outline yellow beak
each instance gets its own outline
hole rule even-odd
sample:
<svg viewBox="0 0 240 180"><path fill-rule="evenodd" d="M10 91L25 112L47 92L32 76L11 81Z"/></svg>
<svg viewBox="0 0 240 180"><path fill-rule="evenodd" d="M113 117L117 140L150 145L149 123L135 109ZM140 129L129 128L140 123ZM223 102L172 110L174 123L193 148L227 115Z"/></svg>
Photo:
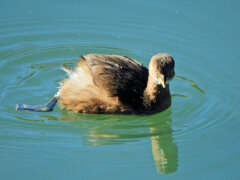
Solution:
<svg viewBox="0 0 240 180"><path fill-rule="evenodd" d="M158 81L160 82L164 89L165 87L166 89L166 83L164 75L161 75L157 77Z"/></svg>

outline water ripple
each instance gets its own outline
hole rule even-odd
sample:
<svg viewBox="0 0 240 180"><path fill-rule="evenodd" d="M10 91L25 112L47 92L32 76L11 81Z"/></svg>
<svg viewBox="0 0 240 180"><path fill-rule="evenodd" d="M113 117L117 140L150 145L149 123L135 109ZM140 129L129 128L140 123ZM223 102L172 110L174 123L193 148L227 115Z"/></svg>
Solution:
<svg viewBox="0 0 240 180"><path fill-rule="evenodd" d="M153 156L158 172L167 173L176 171L178 164L178 152L177 143L181 142L190 147L192 140L198 139L209 130L222 126L229 126L234 123L233 119L239 103L239 85L237 76L232 76L231 72L224 69L233 69L230 63L217 63L223 58L230 59L222 50L216 48L207 40L215 33L196 25L183 27L177 22L173 23L164 19L161 23L153 22L143 22L139 20L124 20L120 18L116 21L94 17L79 20L76 16L70 19L64 17L53 22L51 20L45 21L32 18L21 19L17 18L1 20L0 37L3 42L0 48L0 62L1 92L0 97L1 103L0 108L2 112L1 125L5 130L0 133L1 137L6 137L25 140L31 137L35 140L46 141L50 139L57 143L74 145L73 141L80 140L85 144L94 146L115 145L130 143L151 142ZM102 53L127 55L140 60L143 64L147 65L151 56L159 52L168 52L174 56L176 63L176 76L171 84L171 88L173 100L172 107L162 113L151 116L89 115L85 115L68 112L57 108L56 111L44 114L24 112L17 112L13 109L16 103L23 103L44 104L56 91L57 82L66 77L59 67L63 64L74 66L80 55L88 53ZM197 45L199 49L190 48ZM205 52L199 51L200 48ZM57 140L61 137L62 141Z"/></svg>

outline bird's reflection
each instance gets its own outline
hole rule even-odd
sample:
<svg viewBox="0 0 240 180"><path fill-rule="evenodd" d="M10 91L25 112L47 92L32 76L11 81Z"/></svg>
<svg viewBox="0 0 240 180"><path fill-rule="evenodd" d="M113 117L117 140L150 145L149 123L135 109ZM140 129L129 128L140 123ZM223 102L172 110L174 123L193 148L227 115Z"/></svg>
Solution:
<svg viewBox="0 0 240 180"><path fill-rule="evenodd" d="M85 143L89 145L99 146L106 145L110 145L126 143L139 141L141 138L145 138L149 137L151 141L152 151L153 157L157 171L162 174L172 173L177 171L178 163L178 149L176 145L173 140L173 131L171 127L171 108L161 113L149 116L121 115L96 115L92 114L88 115L84 114L80 114L67 111L61 111L61 117L58 119L61 121L66 121L72 123L77 127L81 129L82 136Z"/></svg>
<svg viewBox="0 0 240 180"><path fill-rule="evenodd" d="M173 134L172 136L173 131L171 127L171 123L170 116L164 116L164 117L160 115L161 116L156 116L147 122L151 124L150 131L152 135L151 137L152 151L153 156L155 163L157 171L162 174L172 173L176 171L178 166L178 150L176 145L173 141ZM163 118L167 118L160 122L158 122L158 119L162 117Z"/></svg>

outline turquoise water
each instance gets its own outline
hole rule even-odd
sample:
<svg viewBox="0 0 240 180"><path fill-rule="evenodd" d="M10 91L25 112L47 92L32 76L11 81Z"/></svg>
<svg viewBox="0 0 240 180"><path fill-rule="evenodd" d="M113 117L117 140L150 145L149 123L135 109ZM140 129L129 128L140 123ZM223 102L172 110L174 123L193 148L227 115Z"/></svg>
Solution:
<svg viewBox="0 0 240 180"><path fill-rule="evenodd" d="M240 164L240 124L239 120L240 98L240 60L239 50L240 44L240 20L239 2L218 0L206 1L159 1L155 0L145 1L80 1L74 0L68 1L58 0L27 1L8 0L10 1L0 1L0 179L102 179L238 179ZM74 113L62 110L58 107L52 112L43 113L16 111L14 105L18 103L39 104L45 104L57 90L58 82L65 77L65 73L59 69L62 64L74 66L80 55L88 53L100 53L126 55L135 58L147 66L151 56L159 52L169 52L176 60L176 76L171 83L172 106L164 112L149 116L123 115L87 115Z"/></svg>

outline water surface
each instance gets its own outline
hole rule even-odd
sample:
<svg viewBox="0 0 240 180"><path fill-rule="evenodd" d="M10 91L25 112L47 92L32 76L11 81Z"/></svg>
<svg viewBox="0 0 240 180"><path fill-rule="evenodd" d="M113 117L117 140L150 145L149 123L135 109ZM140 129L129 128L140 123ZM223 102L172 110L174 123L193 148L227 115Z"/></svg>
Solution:
<svg viewBox="0 0 240 180"><path fill-rule="evenodd" d="M0 2L0 175L1 179L136 179L237 179L240 165L239 161L240 145L239 101L240 77L239 45L240 39L239 33L240 23L239 1L232 1L214 0L210 2L198 1L133 1L62 1L51 0L45 1L11 0ZM171 83L172 106L164 112L148 116L124 115L88 115L74 113L62 110L58 107L52 112L43 113L16 111L14 105L18 103L39 104L44 104L52 97L57 90L58 83L66 76L60 68L62 64L74 67L80 55L88 53L100 53L126 55L135 58L147 66L151 56L160 52L169 52L176 60L176 76Z"/></svg>

